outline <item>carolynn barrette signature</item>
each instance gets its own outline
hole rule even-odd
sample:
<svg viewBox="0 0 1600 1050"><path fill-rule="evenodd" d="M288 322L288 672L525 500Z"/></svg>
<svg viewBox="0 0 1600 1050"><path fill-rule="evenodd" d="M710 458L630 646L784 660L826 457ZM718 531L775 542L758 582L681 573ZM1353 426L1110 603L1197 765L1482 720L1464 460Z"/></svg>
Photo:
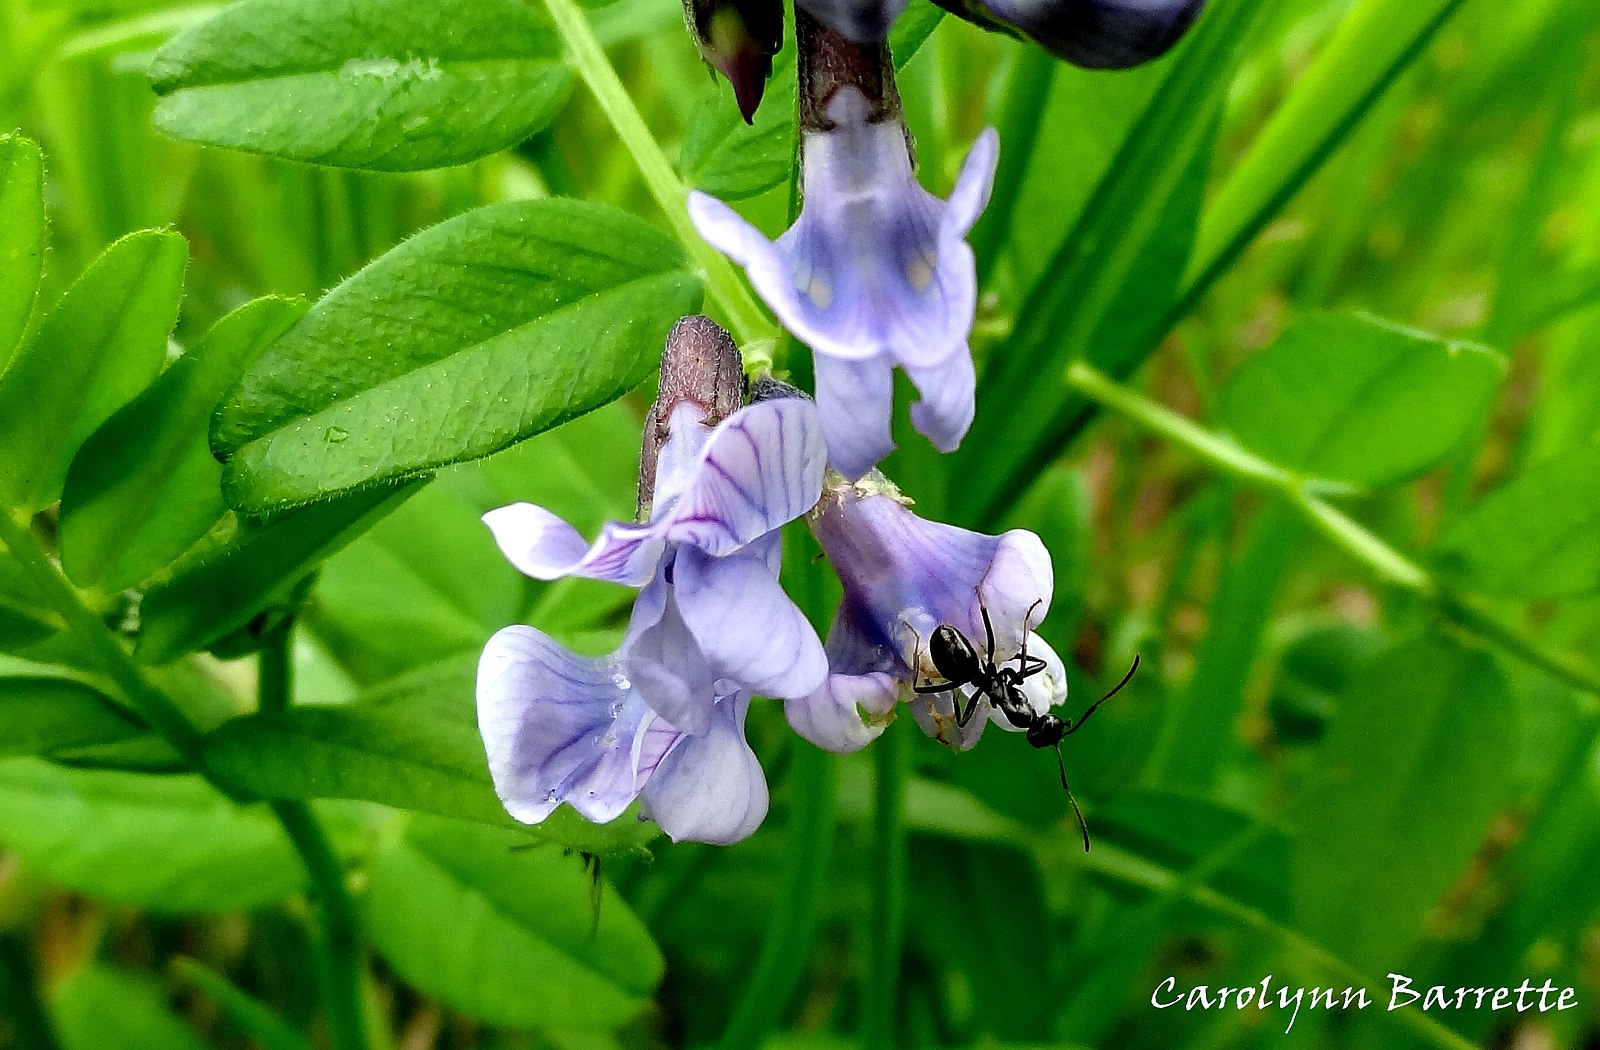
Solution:
<svg viewBox="0 0 1600 1050"><path fill-rule="evenodd" d="M1373 997L1365 987L1306 987L1277 983L1269 973L1258 982L1237 987L1197 985L1181 990L1176 977L1167 977L1154 988L1149 1002L1158 1010L1178 1008L1185 1010L1280 1010L1288 1013L1284 1031L1291 1032L1302 1008L1309 1010L1366 1010L1374 1005ZM1551 979L1535 986L1531 978L1511 987L1448 987L1441 985L1419 987L1411 977L1391 972L1387 976L1391 984L1386 1009L1391 1011L1411 1006L1427 1011L1479 1010L1547 1013L1571 1009L1577 1005L1576 988L1555 986Z"/></svg>

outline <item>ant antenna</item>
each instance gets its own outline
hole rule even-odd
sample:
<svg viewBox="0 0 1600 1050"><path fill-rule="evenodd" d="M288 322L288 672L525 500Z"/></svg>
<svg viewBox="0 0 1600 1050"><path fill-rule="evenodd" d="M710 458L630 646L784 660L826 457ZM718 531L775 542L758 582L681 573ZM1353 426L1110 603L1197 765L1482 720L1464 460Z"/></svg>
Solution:
<svg viewBox="0 0 1600 1050"><path fill-rule="evenodd" d="M1058 762L1058 766L1062 783L1073 809L1083 837L1084 849L1087 854L1090 850L1090 839L1085 819L1068 783L1064 762L1059 742L1054 747Z"/></svg>
<svg viewBox="0 0 1600 1050"><path fill-rule="evenodd" d="M1090 716L1107 700L1113 697L1129 684L1140 666L1140 656L1135 654L1132 664L1119 683L1087 709L1083 714L1066 732L1069 735L1081 728Z"/></svg>

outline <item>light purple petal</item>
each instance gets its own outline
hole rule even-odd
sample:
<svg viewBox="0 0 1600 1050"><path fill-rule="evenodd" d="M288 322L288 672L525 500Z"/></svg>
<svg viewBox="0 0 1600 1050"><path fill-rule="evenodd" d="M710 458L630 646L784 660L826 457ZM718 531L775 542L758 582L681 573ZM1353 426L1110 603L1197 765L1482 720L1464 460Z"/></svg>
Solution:
<svg viewBox="0 0 1600 1050"><path fill-rule="evenodd" d="M828 751L843 754L858 751L880 735L892 719L890 714L904 689L904 683L898 676L881 671L861 675L830 674L821 687L806 697L785 701L785 713L791 727L803 738Z"/></svg>
<svg viewBox="0 0 1600 1050"><path fill-rule="evenodd" d="M660 578L643 588L635 604L627 635L618 656L635 689L652 710L683 732L699 736L709 731L716 692L714 674L679 609L676 589L666 577L684 551L680 549Z"/></svg>
<svg viewBox="0 0 1600 1050"><path fill-rule="evenodd" d="M864 361L851 361L818 355L814 358L817 407L832 466L850 480L858 479L891 452L895 446L891 434L891 418L893 407L893 363L887 358Z"/></svg>
<svg viewBox="0 0 1600 1050"><path fill-rule="evenodd" d="M735 843L751 835L765 817L769 802L768 788L760 764L744 739L744 723L751 699L743 693L719 699L710 731L706 735L686 738L663 760L644 790L647 812L673 841L696 841L717 844Z"/></svg>
<svg viewBox="0 0 1600 1050"><path fill-rule="evenodd" d="M692 195L689 210L704 238L745 267L753 286L790 331L820 354L851 361L883 357L907 365L931 366L965 350L977 303L974 258L957 231L985 196L976 174L963 188L963 212L947 223L947 205L923 189L915 179L904 127L898 120L872 121L871 107L857 88L846 86L836 91L827 111L833 129L805 133L802 144L805 203L798 221L773 244L725 207ZM982 151L975 172L983 172Z"/></svg>
<svg viewBox="0 0 1600 1050"><path fill-rule="evenodd" d="M947 204L940 235L948 243L950 239L963 240L975 224L989 202L998 161L999 139L996 130L988 127L975 141L967 156Z"/></svg>
<svg viewBox="0 0 1600 1050"><path fill-rule="evenodd" d="M591 546L565 521L543 508L527 503L518 503L490 511L482 517L505 556L524 574L546 581L572 575L641 587L654 573L665 546L652 527L612 522L604 526L598 540Z"/></svg>
<svg viewBox="0 0 1600 1050"><path fill-rule="evenodd" d="M477 684L478 721L495 787L508 812L522 823L539 824L564 800L595 823L612 820L626 809L682 735L656 716L639 697L614 657L591 659L572 654L543 634L526 626L511 626L492 636L480 660Z"/></svg>
<svg viewBox="0 0 1600 1050"><path fill-rule="evenodd" d="M657 524L664 539L691 544L712 555L727 555L809 511L819 497L826 460L826 448L816 407L805 398L782 398L758 403L737 411L714 430L682 492L668 508L658 508Z"/></svg>
<svg viewBox="0 0 1600 1050"><path fill-rule="evenodd" d="M979 588L979 596L989 612L995 633L997 658L1010 659L1021 647L1024 632L1033 630L1044 620L1052 600L1054 579L1051 556L1038 536L1026 530L1012 530L999 537L994 556ZM969 616L978 618L977 603L973 603Z"/></svg>
<svg viewBox="0 0 1600 1050"><path fill-rule="evenodd" d="M828 661L814 629L786 594L763 559L743 553L716 559L690 547L678 552L674 571L678 608L716 676L733 680L752 694L786 699L807 695L821 685L828 672Z"/></svg>
<svg viewBox="0 0 1600 1050"><path fill-rule="evenodd" d="M907 367L908 374L922 396L922 400L912 405L910 411L914 426L942 453L953 452L960 444L971 424L975 414L975 372L970 352L952 354L943 364L927 367Z"/></svg>

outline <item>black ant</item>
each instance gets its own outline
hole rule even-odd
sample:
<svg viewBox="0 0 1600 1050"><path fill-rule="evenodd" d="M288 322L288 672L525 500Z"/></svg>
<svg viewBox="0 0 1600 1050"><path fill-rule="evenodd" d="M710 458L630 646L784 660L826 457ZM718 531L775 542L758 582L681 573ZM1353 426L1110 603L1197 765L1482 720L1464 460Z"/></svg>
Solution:
<svg viewBox="0 0 1600 1050"><path fill-rule="evenodd" d="M1085 819L1070 789L1060 746L1061 739L1079 730L1099 706L1126 686L1138 669L1140 659L1136 654L1131 667L1119 683L1087 709L1077 721L1036 713L1022 692L1021 685L1027 679L1044 671L1048 665L1044 659L1027 655L1027 623L1040 602L1036 601L1024 618L1023 642L1014 667L994 662L995 637L987 609L979 604L988 643L983 656L957 627L943 623L935 629L928 650L933 663L946 682L912 686L917 694L937 694L970 685L972 692L963 710L958 693L954 695L957 727L965 727L971 720L981 699L986 698L1015 727L1024 731L1027 742L1035 748L1054 748L1062 783L1080 825L1086 853L1091 845Z"/></svg>

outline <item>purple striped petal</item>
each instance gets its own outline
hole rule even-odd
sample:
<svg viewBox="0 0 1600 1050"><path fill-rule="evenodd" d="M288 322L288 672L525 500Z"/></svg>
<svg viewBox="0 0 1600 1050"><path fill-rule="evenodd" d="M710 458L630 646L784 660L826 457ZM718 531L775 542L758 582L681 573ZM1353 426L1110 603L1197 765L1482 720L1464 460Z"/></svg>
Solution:
<svg viewBox="0 0 1600 1050"><path fill-rule="evenodd" d="M618 655L637 692L652 710L676 727L692 735L702 735L710 729L716 678L695 636L681 616L676 588L664 577L644 587L636 601L626 638ZM685 552L680 550L664 575L670 575L676 560Z"/></svg>
<svg viewBox="0 0 1600 1050"><path fill-rule="evenodd" d="M689 543L712 555L725 555L749 544L807 512L819 499L826 460L826 448L815 406L805 398L780 398L748 406L733 414L715 429L679 494L657 519L662 539Z"/></svg>
<svg viewBox="0 0 1600 1050"><path fill-rule="evenodd" d="M674 578L679 611L716 675L733 680L752 694L788 699L806 696L821 685L828 673L828 659L814 629L786 594L764 559L746 552L716 559L692 548L682 548L675 559Z"/></svg>
<svg viewBox="0 0 1600 1050"><path fill-rule="evenodd" d="M511 626L493 635L480 660L477 684L478 721L495 787L508 812L522 823L539 824L563 801L593 822L604 823L624 812L683 735L654 714L638 694L615 658L591 659L572 654L543 634L526 626Z"/></svg>
<svg viewBox="0 0 1600 1050"><path fill-rule="evenodd" d="M571 575L641 587L654 573L665 546L652 527L612 522L607 524L591 547L571 525L545 509L525 502L491 510L482 517L501 550L518 570L536 579L551 580Z"/></svg>
<svg viewBox="0 0 1600 1050"><path fill-rule="evenodd" d="M739 693L717 699L711 730L703 736L687 737L663 760L643 792L647 812L674 841L694 841L727 845L749 837L765 818L769 802L768 788L758 760L744 739L744 725L750 702L749 695Z"/></svg>

